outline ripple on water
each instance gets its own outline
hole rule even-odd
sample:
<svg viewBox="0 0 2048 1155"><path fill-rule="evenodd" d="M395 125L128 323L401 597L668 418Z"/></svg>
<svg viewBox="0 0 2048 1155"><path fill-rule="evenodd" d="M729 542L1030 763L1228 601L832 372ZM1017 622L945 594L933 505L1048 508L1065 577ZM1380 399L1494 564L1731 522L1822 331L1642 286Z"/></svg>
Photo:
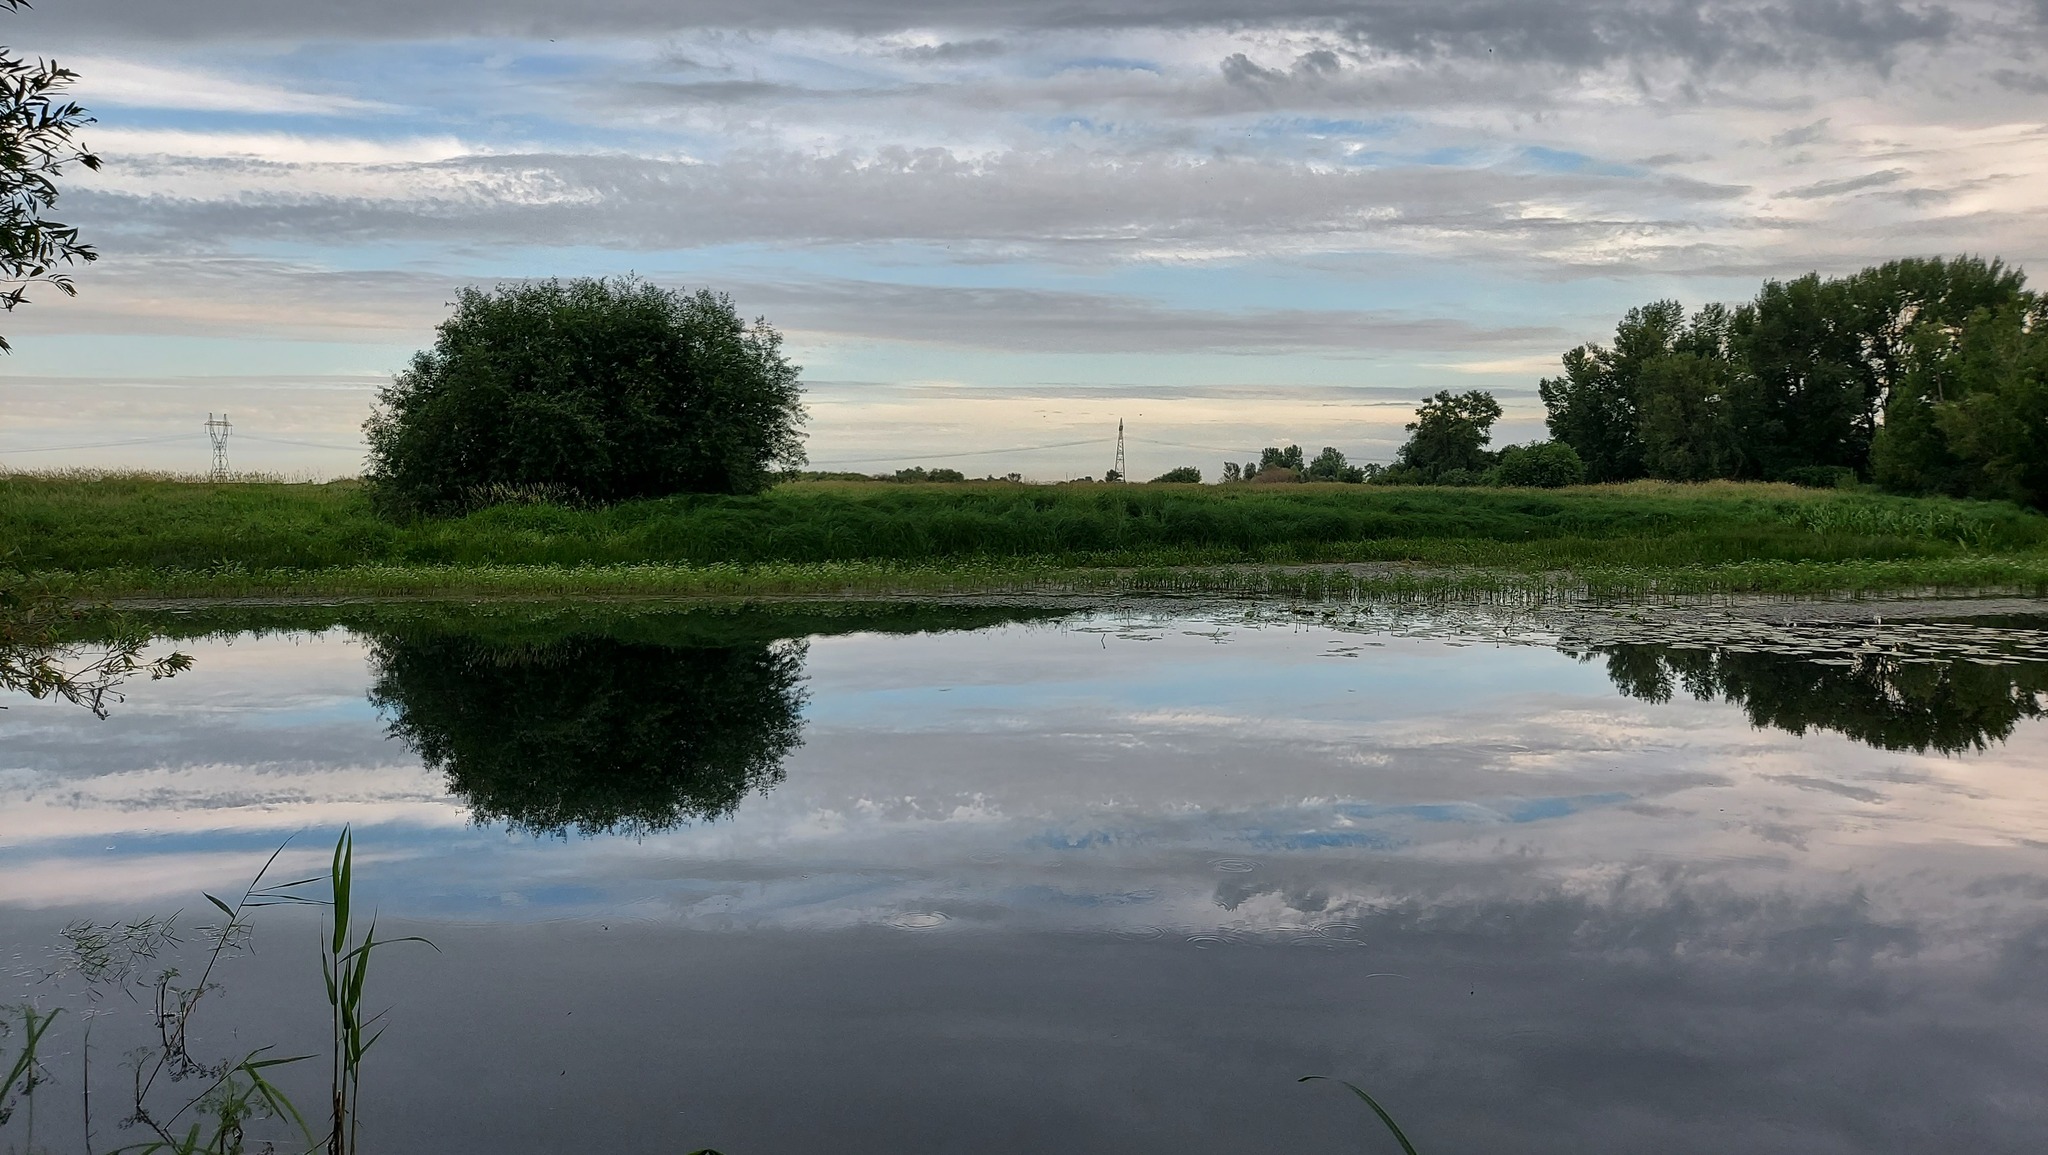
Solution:
<svg viewBox="0 0 2048 1155"><path fill-rule="evenodd" d="M1209 932L1197 932L1186 935L1184 940L1187 944L1200 949L1207 949L1229 944L1232 940L1227 936L1219 933Z"/></svg>
<svg viewBox="0 0 2048 1155"><path fill-rule="evenodd" d="M1345 921L1332 920L1313 924L1311 928L1316 934L1328 939L1349 940L1357 941L1363 935L1363 928L1361 924Z"/></svg>
<svg viewBox="0 0 2048 1155"><path fill-rule="evenodd" d="M888 924L899 929L920 930L937 928L949 921L948 916L938 912L912 911L897 914L888 920Z"/></svg>
<svg viewBox="0 0 2048 1155"><path fill-rule="evenodd" d="M1118 940L1136 942L1155 941L1162 938L1165 932L1162 927L1141 924L1116 929L1113 934Z"/></svg>
<svg viewBox="0 0 2048 1155"><path fill-rule="evenodd" d="M1210 865L1217 871L1229 873L1247 873L1255 871L1260 867L1258 862L1250 860L1225 858L1211 861Z"/></svg>

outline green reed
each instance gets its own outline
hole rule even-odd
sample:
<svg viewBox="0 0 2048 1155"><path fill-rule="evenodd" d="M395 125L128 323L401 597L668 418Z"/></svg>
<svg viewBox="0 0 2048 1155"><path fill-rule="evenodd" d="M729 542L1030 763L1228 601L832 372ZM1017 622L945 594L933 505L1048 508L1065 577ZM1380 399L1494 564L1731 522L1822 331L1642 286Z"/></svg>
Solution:
<svg viewBox="0 0 2048 1155"><path fill-rule="evenodd" d="M1417 1155L1417 1150L1385 1107L1360 1087L1349 1082L1331 1079L1327 1076L1305 1076L1297 1082L1307 1082L1323 1080L1336 1081L1368 1105L1399 1144L1405 1155Z"/></svg>
<svg viewBox="0 0 2048 1155"><path fill-rule="evenodd" d="M401 942L415 942L434 947L429 940L417 936L377 939L374 917L360 937L353 928L353 831L345 827L335 845L330 872L329 933L323 938L322 973L331 1014L331 1129L325 1145L329 1155L355 1155L360 1133L360 1085L365 1056L383 1034L382 1012L366 1016L363 1004L364 987L375 948Z"/></svg>
<svg viewBox="0 0 2048 1155"><path fill-rule="evenodd" d="M344 828L333 849L326 897L306 892L321 876L274 883L268 879L285 847L275 850L235 901L203 895L226 921L204 929L209 943L195 979L187 980L175 966L162 966L151 979L137 976L180 941L176 915L122 923L74 923L65 928L56 978L75 975L92 988L148 992L154 1043L134 1057L122 1123L147 1133L140 1141L107 1150L102 1155L240 1155L249 1146L248 1125L259 1118L288 1121L304 1140L304 1154L356 1155L360 1139L361 1079L366 1056L381 1035L381 1015L364 1010L366 982L375 948L398 942L430 942L417 936L378 938L374 921L357 933L352 831ZM200 1057L193 1048L193 1023L221 986L213 975L223 959L248 947L254 911L277 905L314 905L326 908L320 958L330 1013L331 1109L328 1132L318 1137L289 1095L270 1080L272 1069L307 1061L312 1055L277 1057L268 1045L213 1062ZM0 1128L20 1110L27 1131L22 1150L34 1150L34 1111L38 1089L49 1083L46 1036L61 1012L22 1006L0 1021L0 1043L18 1031L21 1037L0 1089ZM95 1155L90 1022L79 1045L81 1114L87 1155Z"/></svg>

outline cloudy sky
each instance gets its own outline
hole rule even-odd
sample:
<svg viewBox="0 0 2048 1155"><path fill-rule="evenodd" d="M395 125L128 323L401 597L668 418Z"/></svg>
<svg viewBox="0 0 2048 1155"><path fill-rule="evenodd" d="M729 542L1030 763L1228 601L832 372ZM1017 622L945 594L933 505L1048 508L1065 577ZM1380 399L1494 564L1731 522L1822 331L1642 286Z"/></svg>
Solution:
<svg viewBox="0 0 2048 1155"><path fill-rule="evenodd" d="M1107 469L1116 419L1129 421L1133 472L1243 458L1276 441L1386 460L1416 399L1439 388L1492 388L1507 406L1506 440L1541 433L1534 385L1565 347L1609 333L1620 309L1658 297L1740 299L1763 277L1850 270L1895 255L1976 252L2034 267L2048 250L2048 0L1663 2L1632 0L1092 0L1088 3L736 0L360 0L346 5L302 0L43 0L35 12L0 17L0 42L75 66L105 171L74 174L60 212L104 252L71 301L46 293L2 322L17 351L0 363L0 466L205 467L205 414L232 414L237 467L326 476L354 472L374 388L430 338L457 286L515 278L636 272L667 285L719 287L784 331L811 387L811 457L818 466L875 469L920 462L1051 479Z"/></svg>

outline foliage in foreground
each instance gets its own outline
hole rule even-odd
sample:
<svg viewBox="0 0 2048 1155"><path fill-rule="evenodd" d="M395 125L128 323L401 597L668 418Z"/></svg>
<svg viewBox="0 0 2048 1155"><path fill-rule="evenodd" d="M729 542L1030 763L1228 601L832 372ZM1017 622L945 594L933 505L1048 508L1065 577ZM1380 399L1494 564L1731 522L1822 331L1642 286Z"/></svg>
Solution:
<svg viewBox="0 0 2048 1155"><path fill-rule="evenodd" d="M145 660L143 651L150 641L149 633L122 617L109 618L53 597L25 595L15 589L0 587L0 689L24 693L34 699L59 698L87 708L100 718L108 717L108 703L121 701L119 685L139 674L155 681L189 670L192 658L179 652ZM70 634L89 621L95 637L92 645L73 645Z"/></svg>
<svg viewBox="0 0 2048 1155"><path fill-rule="evenodd" d="M364 1059L381 1034L379 1016L364 1009L365 984L375 948L401 941L433 945L422 938L378 939L374 924L359 932L353 917L353 836L345 827L336 842L328 874L285 882L266 881L285 848L273 852L235 902L203 895L225 921L197 928L205 946L196 975L188 978L167 958L183 945L179 915L155 916L125 923L73 922L66 927L56 969L42 976L51 985L79 982L96 998L118 992L150 1007L152 1044L127 1056L130 1079L119 1126L139 1133L139 1140L110 1149L107 1155L243 1155L247 1151L275 1152L276 1142L251 1138L251 1124L288 1123L305 1145L291 1149L335 1155L355 1155L360 1145L360 1082ZM198 1012L222 987L215 974L225 960L249 950L255 911L282 905L316 905L329 912L322 945L322 975L331 1016L330 1119L326 1135L316 1135L304 1114L269 1073L313 1056L274 1057L269 1045L210 1060L196 1053L194 1025ZM12 1058L0 1047L9 1074L0 1085L0 1129L21 1115L25 1132L20 1150L35 1153L35 1103L58 1078L48 1034L62 1012L22 1005L0 1019L0 1045L14 1035ZM97 1113L92 1096L92 1025L86 1016L78 1045L79 1103L65 1106L84 1122L83 1147L94 1155ZM304 888L325 880L327 897L308 895Z"/></svg>
<svg viewBox="0 0 2048 1155"><path fill-rule="evenodd" d="M78 74L51 61L23 59L0 47L0 310L10 312L26 302L30 284L46 283L68 296L76 296L75 286L62 268L97 260L96 250L79 240L78 229L43 215L55 207L59 192L57 180L73 162L91 171L100 168L100 159L75 141L77 130L94 122L79 105L63 96ZM27 0L0 0L0 10L15 11L29 7ZM0 335L0 353L12 348Z"/></svg>

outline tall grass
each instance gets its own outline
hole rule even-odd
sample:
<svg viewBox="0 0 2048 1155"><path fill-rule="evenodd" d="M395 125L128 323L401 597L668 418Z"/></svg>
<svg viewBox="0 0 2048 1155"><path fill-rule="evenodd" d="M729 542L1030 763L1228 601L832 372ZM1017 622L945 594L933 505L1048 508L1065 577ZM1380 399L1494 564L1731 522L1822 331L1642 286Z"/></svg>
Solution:
<svg viewBox="0 0 2048 1155"><path fill-rule="evenodd" d="M678 497L581 510L536 501L496 505L463 517L392 524L375 518L359 485L207 484L142 477L74 477L0 476L0 569L67 592L177 596L500 593L714 595L934 592L1053 586L1244 585L1241 572L1191 579L1193 570L1364 563L1401 571L1430 570L1429 583L1514 575L1518 585L1559 573L1608 580L1656 572L1697 588L1734 588L1789 567L1837 566L1852 587L1887 570L1906 585L1936 585L1988 568L2024 585L2048 571L2048 518L2007 504L1900 498L1769 485L1644 483L1553 491L1300 485L1263 487L788 484L758 497Z"/></svg>

